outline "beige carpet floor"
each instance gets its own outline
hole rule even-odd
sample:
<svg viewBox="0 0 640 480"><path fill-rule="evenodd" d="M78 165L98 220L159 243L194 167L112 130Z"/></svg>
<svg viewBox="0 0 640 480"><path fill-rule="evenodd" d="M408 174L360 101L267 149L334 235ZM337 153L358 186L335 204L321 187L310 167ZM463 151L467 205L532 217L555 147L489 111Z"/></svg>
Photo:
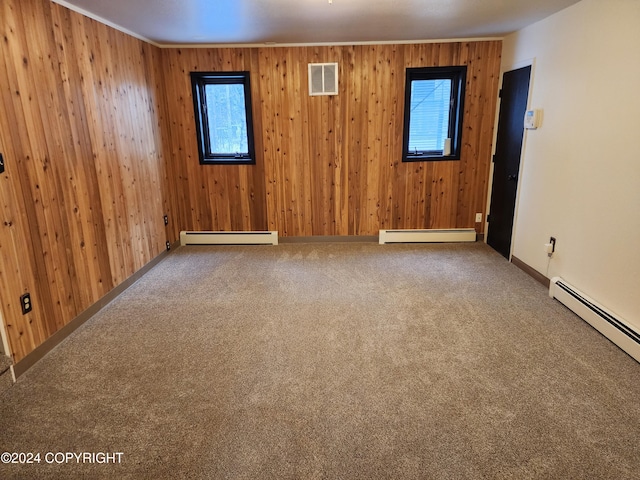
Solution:
<svg viewBox="0 0 640 480"><path fill-rule="evenodd" d="M640 479L640 365L556 301L548 298L546 289L483 244L391 245L335 243L331 244L284 244L274 247L184 247L176 250L27 372L0 399L0 452L40 452L40 464L0 464L0 479L63 478L134 479ZM71 459L58 463L66 453L121 453L120 463L93 463Z"/></svg>

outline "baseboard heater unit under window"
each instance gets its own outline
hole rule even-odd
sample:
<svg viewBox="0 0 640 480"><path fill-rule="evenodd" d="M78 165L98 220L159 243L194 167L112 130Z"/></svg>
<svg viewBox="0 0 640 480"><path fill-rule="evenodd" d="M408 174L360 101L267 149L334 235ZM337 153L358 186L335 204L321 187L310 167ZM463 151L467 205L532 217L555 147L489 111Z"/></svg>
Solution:
<svg viewBox="0 0 640 480"><path fill-rule="evenodd" d="M195 245L278 245L278 231L246 231L248 232L236 231L227 232L221 231L182 231L180 234L180 246Z"/></svg>
<svg viewBox="0 0 640 480"><path fill-rule="evenodd" d="M476 233L475 229L434 229L416 230L410 229L408 230L379 230L379 244L400 243L428 243L451 242L476 242Z"/></svg>
<svg viewBox="0 0 640 480"><path fill-rule="evenodd" d="M549 295L562 303L605 336L635 359L640 363L640 334L624 321L566 282L559 277L553 277L550 283Z"/></svg>

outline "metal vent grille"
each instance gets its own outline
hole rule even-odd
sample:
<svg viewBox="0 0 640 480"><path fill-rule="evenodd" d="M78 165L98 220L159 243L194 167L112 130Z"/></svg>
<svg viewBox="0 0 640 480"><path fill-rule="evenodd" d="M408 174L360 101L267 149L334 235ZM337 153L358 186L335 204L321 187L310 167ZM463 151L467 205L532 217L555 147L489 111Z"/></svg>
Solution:
<svg viewBox="0 0 640 480"><path fill-rule="evenodd" d="M308 64L309 82L309 96L326 95L338 95L338 63L315 63L313 64Z"/></svg>

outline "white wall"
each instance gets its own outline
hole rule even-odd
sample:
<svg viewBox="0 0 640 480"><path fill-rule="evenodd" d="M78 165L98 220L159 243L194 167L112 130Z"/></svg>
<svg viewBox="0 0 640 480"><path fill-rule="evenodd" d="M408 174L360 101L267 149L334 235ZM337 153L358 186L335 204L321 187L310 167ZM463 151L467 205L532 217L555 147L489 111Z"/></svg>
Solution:
<svg viewBox="0 0 640 480"><path fill-rule="evenodd" d="M575 5L507 37L503 46L503 70L534 58L530 107L543 109L542 127L526 133L521 167L518 205L512 254L548 277L560 276L640 330L640 0L583 0ZM550 261L543 249L550 236L557 237L556 253Z"/></svg>

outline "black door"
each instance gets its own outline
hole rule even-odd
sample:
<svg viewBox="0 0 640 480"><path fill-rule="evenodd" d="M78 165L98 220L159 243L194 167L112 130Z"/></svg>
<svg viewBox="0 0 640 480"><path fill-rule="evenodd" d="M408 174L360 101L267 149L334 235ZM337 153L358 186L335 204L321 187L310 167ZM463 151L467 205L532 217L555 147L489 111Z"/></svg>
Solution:
<svg viewBox="0 0 640 480"><path fill-rule="evenodd" d="M510 254L518 178L524 129L523 122L527 104L531 67L527 66L522 68L504 73L501 94L501 99L497 131L492 190L489 214L489 221L487 243L502 255L508 259Z"/></svg>

